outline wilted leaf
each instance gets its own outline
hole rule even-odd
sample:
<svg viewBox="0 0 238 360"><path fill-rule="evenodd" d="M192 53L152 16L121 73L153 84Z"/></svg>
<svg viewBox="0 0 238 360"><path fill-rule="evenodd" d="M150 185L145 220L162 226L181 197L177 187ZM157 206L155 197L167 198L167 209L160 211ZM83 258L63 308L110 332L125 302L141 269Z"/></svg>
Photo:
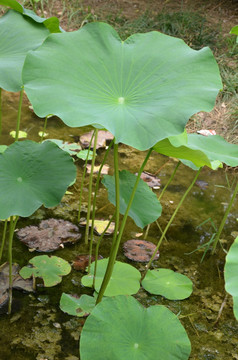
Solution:
<svg viewBox="0 0 238 360"><path fill-rule="evenodd" d="M156 246L156 245L148 241L142 240L132 239L134 240L129 240L124 243L123 246L124 251L124 255L131 260L139 262L149 262L155 250ZM154 260L157 260L159 257L159 252L157 252L156 256L155 254Z"/></svg>
<svg viewBox="0 0 238 360"><path fill-rule="evenodd" d="M148 186L154 189L159 189L161 185L160 180L158 177L145 171L141 173L141 179L146 182Z"/></svg>
<svg viewBox="0 0 238 360"><path fill-rule="evenodd" d="M78 255L74 260L72 265L75 270L80 270L84 271L87 267L89 263L89 255L87 254L81 254L83 255ZM104 259L103 258L100 254L98 257L98 260ZM94 260L95 262L95 258L93 255L91 258L92 263Z"/></svg>
<svg viewBox="0 0 238 360"><path fill-rule="evenodd" d="M94 229L98 235L101 235L108 225L109 221L107 220L94 220ZM108 228L106 232L105 231L105 235L109 235L113 233L114 232L115 224L116 223L112 222L111 223ZM86 225L86 221L83 221L79 224L84 226ZM92 220L89 221L89 226L93 225L92 224Z"/></svg>
<svg viewBox="0 0 238 360"><path fill-rule="evenodd" d="M103 165L101 172L101 175L107 175L109 171L109 166L107 165ZM99 171L100 167L100 165L98 166L94 166L93 173L95 174L96 172L96 175ZM87 164L87 173L91 173L91 165L89 164Z"/></svg>
<svg viewBox="0 0 238 360"><path fill-rule="evenodd" d="M107 143L108 142L114 139L113 135L108 131L100 130L98 131L97 144L96 148L105 148ZM92 134L93 136L93 131L91 131L89 132L84 134L80 136L80 141L82 145L86 148L88 148L91 140ZM91 144L91 148L93 148L94 144L94 138Z"/></svg>

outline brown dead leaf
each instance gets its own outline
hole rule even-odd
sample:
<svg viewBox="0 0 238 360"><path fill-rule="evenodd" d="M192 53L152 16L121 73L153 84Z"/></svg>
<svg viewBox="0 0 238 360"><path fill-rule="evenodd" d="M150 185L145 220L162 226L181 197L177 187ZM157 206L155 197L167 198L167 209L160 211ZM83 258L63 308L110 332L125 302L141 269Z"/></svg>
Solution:
<svg viewBox="0 0 238 360"><path fill-rule="evenodd" d="M123 246L124 252L124 254L128 259L139 262L149 262L154 251L156 247L156 245L148 241L142 240L133 239L125 242ZM154 259L156 261L159 257L159 253L158 251Z"/></svg>
<svg viewBox="0 0 238 360"><path fill-rule="evenodd" d="M104 165L102 168L101 175L107 175L109 171L109 165ZM98 166L94 166L93 173L96 174L99 172L100 165ZM91 173L91 165L89 164L87 164L87 173Z"/></svg>
<svg viewBox="0 0 238 360"><path fill-rule="evenodd" d="M97 145L96 147L97 149L106 147L107 142L110 142L114 137L109 131L99 130L98 133ZM93 132L94 131L89 131L91 132L86 133L81 136L80 137L80 141L81 145L85 148L88 148L90 143ZM94 139L91 144L91 148L93 148L94 144Z"/></svg>

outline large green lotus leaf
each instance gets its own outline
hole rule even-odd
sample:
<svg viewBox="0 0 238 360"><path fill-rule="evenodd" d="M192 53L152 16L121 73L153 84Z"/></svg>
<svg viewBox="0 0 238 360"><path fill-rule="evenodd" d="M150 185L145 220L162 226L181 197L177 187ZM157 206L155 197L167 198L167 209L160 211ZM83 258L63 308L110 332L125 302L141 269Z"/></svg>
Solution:
<svg viewBox="0 0 238 360"><path fill-rule="evenodd" d="M47 287L55 286L62 281L62 276L70 274L71 268L69 263L63 259L56 256L39 255L33 258L28 262L34 266L32 267L28 267L26 266L21 269L19 273L24 279L29 278L33 276L43 278L44 286Z"/></svg>
<svg viewBox="0 0 238 360"><path fill-rule="evenodd" d="M45 39L50 33L48 29L43 24L37 23L28 17L25 17L21 14L13 10L9 10L5 15L0 18L0 87L8 91L16 92L21 90L22 82L21 74L23 65L27 52L40 46Z"/></svg>
<svg viewBox="0 0 238 360"><path fill-rule="evenodd" d="M118 296L114 298L106 298L96 306L86 321L81 334L80 343L80 360L144 360L187 360L190 354L191 348L190 342L185 330L176 316L168 309L165 306L159 305L152 306L148 308L144 308L137 300L130 296Z"/></svg>
<svg viewBox="0 0 238 360"><path fill-rule="evenodd" d="M6 219L10 216L17 215L25 217L29 216L42 205L49 207L56 206L60 201L69 185L76 178L76 169L70 156L56 145L51 142L45 142L41 144L28 140L16 142L9 146L2 155L0 153L0 219Z"/></svg>
<svg viewBox="0 0 238 360"><path fill-rule="evenodd" d="M0 0L0 5L3 5L9 7L14 10L22 14L23 15L27 16L34 20L34 21L39 23L43 23L46 28L52 33L55 33L63 31L62 30L59 26L59 19L56 17L52 17L47 19L42 17L40 17L33 11L25 8L15 0Z"/></svg>
<svg viewBox="0 0 238 360"><path fill-rule="evenodd" d="M83 317L89 315L92 311L95 306L96 300L94 297L90 296L84 294L77 298L74 296L64 293L63 293L60 300L60 308L62 311L67 313L78 317Z"/></svg>
<svg viewBox="0 0 238 360"><path fill-rule="evenodd" d="M108 285L104 294L104 296L129 295L136 294L140 287L140 281L141 275L139 271L131 265L117 261L116 260L114 267L112 275ZM108 259L103 259L97 262L97 268L95 280L95 291L99 292L104 276L107 267ZM91 267L88 275L83 276L81 280L83 285L88 287L92 287L93 281L94 267L95 263L93 263Z"/></svg>
<svg viewBox="0 0 238 360"><path fill-rule="evenodd" d="M92 124L96 124L110 131L115 137L117 142L121 142L142 150L148 149L160 140L181 133L190 116L200 110L209 111L213 108L216 96L222 86L217 65L211 52L207 47L197 51L191 49L180 39L174 38L155 31L144 34L136 34L131 36L123 42L117 33L110 25L103 23L90 23L78 31L60 34L52 34L41 47L27 56L23 72L23 79L26 92L38 116L43 117L51 113L59 116L68 126L77 127Z"/></svg>
<svg viewBox="0 0 238 360"><path fill-rule="evenodd" d="M162 211L162 207L156 195L143 180L140 179L136 192L136 193L129 212L129 216L133 219L137 226L143 228L147 225L155 221L160 216ZM136 180L136 176L125 170L119 172L120 199L120 213L124 215ZM106 174L103 178L102 182L108 191L108 198L111 203L115 205L115 181L114 177Z"/></svg>
<svg viewBox="0 0 238 360"><path fill-rule="evenodd" d="M237 320L238 320L238 236L230 248L228 253L226 257L226 261L224 270L225 280L225 290L233 296L233 308L234 314Z"/></svg>
<svg viewBox="0 0 238 360"><path fill-rule="evenodd" d="M157 269L153 270L148 270L146 275L142 282L142 286L143 286L145 290L152 294L161 295L171 300L181 300L186 298L190 296L193 289L193 285L191 280L186 276L182 274L173 271L169 269Z"/></svg>

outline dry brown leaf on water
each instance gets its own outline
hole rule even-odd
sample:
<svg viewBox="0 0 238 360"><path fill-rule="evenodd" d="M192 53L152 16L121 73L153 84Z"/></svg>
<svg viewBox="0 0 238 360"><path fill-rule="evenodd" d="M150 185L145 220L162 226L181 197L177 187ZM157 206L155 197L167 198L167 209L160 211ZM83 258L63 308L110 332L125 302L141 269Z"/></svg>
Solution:
<svg viewBox="0 0 238 360"><path fill-rule="evenodd" d="M87 267L89 263L89 255L87 254L81 254L83 255L78 255L73 262L72 267L76 270L80 270L84 271ZM95 256L92 256L91 258L91 262L94 262L95 260ZM98 257L98 260L104 259L103 258L100 254Z"/></svg>
<svg viewBox="0 0 238 360"><path fill-rule="evenodd" d="M99 235L101 235L104 231L108 225L109 221L107 220L94 220L94 231ZM113 233L115 228L115 224L116 223L112 222L111 223L105 234L105 235L109 235ZM81 224L79 225L86 226L86 221L83 221L79 223ZM91 228L92 222L92 220L89 221L89 225Z"/></svg>
<svg viewBox="0 0 238 360"><path fill-rule="evenodd" d="M48 252L53 251L60 248L66 243L74 243L81 238L78 227L70 222L60 219L55 219L51 218L51 219L41 221L39 227L35 226L28 226L19 230L17 233L18 238L26 245L31 249L44 252Z"/></svg>
<svg viewBox="0 0 238 360"><path fill-rule="evenodd" d="M107 144L107 142L110 142L114 137L109 131L99 130L98 133L97 144L96 148L98 149L101 148L105 148ZM84 134L80 136L80 142L81 144L84 148L88 148L91 140L92 134L93 136L93 131L91 131L89 132ZM91 148L93 148L94 144L94 139L91 144Z"/></svg>
<svg viewBox="0 0 238 360"><path fill-rule="evenodd" d="M104 165L102 168L101 175L107 175L109 171L109 165ZM98 166L94 166L93 173L96 174L99 172L100 166L100 165ZM87 164L87 173L91 173L91 165L89 164Z"/></svg>
<svg viewBox="0 0 238 360"><path fill-rule="evenodd" d="M148 186L154 189L159 189L161 185L160 180L157 176L154 175L144 171L141 175L141 179L146 182Z"/></svg>
<svg viewBox="0 0 238 360"><path fill-rule="evenodd" d="M139 262L149 262L153 253L154 253L156 246L156 245L148 241L135 239L133 239L125 242L123 245L124 254L128 259ZM154 260L157 260L159 257L159 252L157 252L155 257Z"/></svg>

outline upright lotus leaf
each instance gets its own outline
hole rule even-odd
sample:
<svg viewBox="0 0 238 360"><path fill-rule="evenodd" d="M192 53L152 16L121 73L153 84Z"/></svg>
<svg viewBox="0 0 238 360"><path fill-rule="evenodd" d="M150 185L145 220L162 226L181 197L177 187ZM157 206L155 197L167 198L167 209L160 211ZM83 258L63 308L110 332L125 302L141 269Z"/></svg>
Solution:
<svg viewBox="0 0 238 360"><path fill-rule="evenodd" d="M64 293L63 293L60 300L60 309L64 312L68 313L69 315L73 315L79 317L83 317L89 315L92 311L95 306L96 300L94 297L90 296L84 294L79 297L77 297Z"/></svg>
<svg viewBox="0 0 238 360"><path fill-rule="evenodd" d="M182 139L183 134L175 137L170 137L159 142L153 147L154 150L162 154L169 156L178 158L182 160L187 160L192 161L194 165L198 167L207 166L213 169L215 169L222 166L222 162L230 166L238 166L238 145L227 143L222 137L218 135L208 136L204 136L196 134L187 134L187 142L178 141Z"/></svg>
<svg viewBox="0 0 238 360"><path fill-rule="evenodd" d="M190 342L186 332L176 316L168 309L165 306L159 305L152 306L148 308L144 308L137 300L130 296L118 296L114 298L106 298L96 306L86 321L81 334L80 343L80 359L83 360L130 360L154 360L158 359L165 360L187 360L190 354L191 348Z"/></svg>
<svg viewBox="0 0 238 360"><path fill-rule="evenodd" d="M117 261L116 261L111 278L104 294L104 296L129 295L136 294L140 287L140 281L141 275L139 271L131 265ZM95 291L99 292L104 276L107 267L108 259L103 259L97 262L97 268L95 280ZM88 275L83 276L81 280L83 285L87 287L92 287L93 281L94 267L95 263L93 263L91 267Z"/></svg>
<svg viewBox="0 0 238 360"><path fill-rule="evenodd" d="M141 179L140 179L129 213L129 215L135 222L137 226L143 228L150 223L154 222L161 215L162 209L161 205L156 196L145 182ZM124 215L136 180L136 176L125 170L119 172L120 196L120 213ZM106 174L103 178L102 182L108 191L108 197L110 202L115 205L115 181L114 177Z"/></svg>
<svg viewBox="0 0 238 360"><path fill-rule="evenodd" d="M148 270L146 275L142 282L142 286L143 286L145 290L152 294L161 295L171 300L182 300L189 297L192 293L193 287L192 281L186 276L182 274L173 271L169 269L156 269L154 270Z"/></svg>
<svg viewBox="0 0 238 360"><path fill-rule="evenodd" d="M226 291L232 295L233 299L233 308L234 314L237 320L238 320L238 236L230 248L228 253L226 257L226 261L224 270L225 280L225 287Z"/></svg>
<svg viewBox="0 0 238 360"><path fill-rule="evenodd" d="M55 286L62 281L62 276L70 274L71 268L69 263L63 259L56 256L52 256L50 257L46 255L41 255L33 258L28 262L34 266L30 267L25 266L20 270L19 274L25 279L29 278L33 276L43 278L44 286L47 287Z"/></svg>
<svg viewBox="0 0 238 360"><path fill-rule="evenodd" d="M28 17L24 16L20 13L14 10L10 10L0 18L0 87L8 91L16 92L21 90L22 84L22 80L21 76L23 64L28 51L35 49L40 46L45 39L51 32L41 23L35 21Z"/></svg>
<svg viewBox="0 0 238 360"><path fill-rule="evenodd" d="M76 169L70 156L56 145L51 142L45 142L41 144L28 140L16 142L9 146L2 155L0 153L0 219L6 219L10 216L17 215L25 217L29 216L43 204L45 207L52 207L58 205L66 190L70 183L75 179L76 173Z"/></svg>
<svg viewBox="0 0 238 360"><path fill-rule="evenodd" d="M144 34L136 34L131 36L123 42L117 33L110 25L98 22L88 24L79 30L74 32L50 35L41 47L27 56L23 72L23 80L26 92L38 116L43 117L50 113L57 115L70 127L77 127L97 124L111 132L115 137L117 142L121 142L141 150L149 149L160 140L181 133L190 116L200 110L209 111L213 108L216 96L222 86L217 65L211 52L207 47L197 51L191 49L180 39L174 38L155 31Z"/></svg>
<svg viewBox="0 0 238 360"><path fill-rule="evenodd" d="M46 19L42 17L39 17L34 11L27 9L26 9L19 3L15 0L0 0L0 5L7 6L23 15L24 15L30 18L39 23L43 23L46 28L52 33L55 33L63 31L62 30L59 26L59 20L57 17L53 17Z"/></svg>

